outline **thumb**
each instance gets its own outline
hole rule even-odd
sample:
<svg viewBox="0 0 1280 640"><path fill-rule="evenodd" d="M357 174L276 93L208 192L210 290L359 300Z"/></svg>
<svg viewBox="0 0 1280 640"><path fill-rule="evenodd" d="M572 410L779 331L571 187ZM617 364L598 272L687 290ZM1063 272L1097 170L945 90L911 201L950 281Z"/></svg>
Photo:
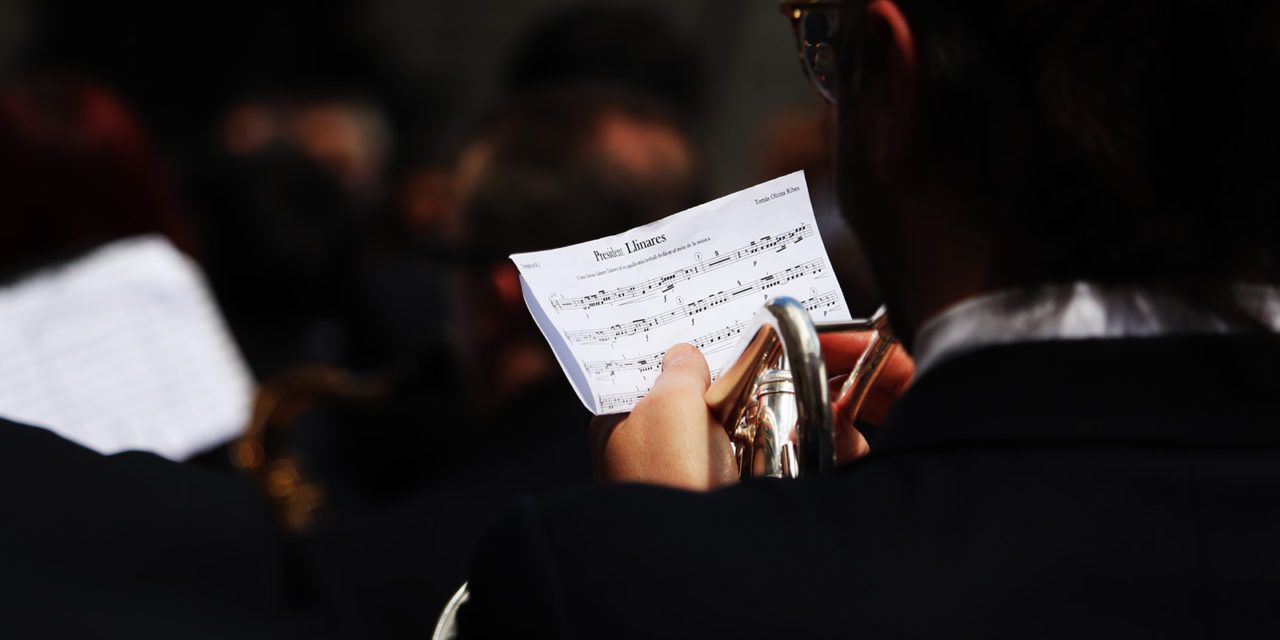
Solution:
<svg viewBox="0 0 1280 640"><path fill-rule="evenodd" d="M710 376L708 364L700 350L691 345L682 343L669 348L664 355L662 365L662 373L655 382L653 389L655 391L672 387L695 389L704 393L710 384Z"/></svg>

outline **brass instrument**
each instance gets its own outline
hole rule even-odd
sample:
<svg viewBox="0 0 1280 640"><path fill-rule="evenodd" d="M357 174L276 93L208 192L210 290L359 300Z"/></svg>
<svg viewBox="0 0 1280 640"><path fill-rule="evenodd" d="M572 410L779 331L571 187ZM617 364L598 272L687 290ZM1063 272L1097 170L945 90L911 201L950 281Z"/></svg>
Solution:
<svg viewBox="0 0 1280 640"><path fill-rule="evenodd" d="M323 485L307 471L307 466L293 446L294 429L301 415L318 407L340 407L355 408L373 406L384 400L389 391L389 385L384 380L360 378L342 370L323 366L302 366L287 371L261 384L255 394L251 419L245 431L232 445L229 452L233 464L252 479L269 499L282 527L289 531L298 532L309 529L327 500Z"/></svg>
<svg viewBox="0 0 1280 640"><path fill-rule="evenodd" d="M882 307L869 319L846 322L814 324L802 303L784 296L769 302L758 313L736 359L711 386L706 395L707 405L724 426L732 441L741 477L793 477L826 473L835 466L835 433L851 428L896 343ZM844 382L834 404L818 335L843 332L869 332L869 344Z"/></svg>
<svg viewBox="0 0 1280 640"><path fill-rule="evenodd" d="M790 297L779 297L767 303L756 315L736 358L711 385L705 397L709 408L730 435L741 477L794 477L826 473L835 467L835 433L853 426L872 387L897 344L882 306L871 318L846 322L815 324L803 304ZM819 339L822 333L869 332L869 342L831 403L830 385ZM470 596L465 582L442 611L432 636L433 640L447 640L456 637L456 615Z"/></svg>

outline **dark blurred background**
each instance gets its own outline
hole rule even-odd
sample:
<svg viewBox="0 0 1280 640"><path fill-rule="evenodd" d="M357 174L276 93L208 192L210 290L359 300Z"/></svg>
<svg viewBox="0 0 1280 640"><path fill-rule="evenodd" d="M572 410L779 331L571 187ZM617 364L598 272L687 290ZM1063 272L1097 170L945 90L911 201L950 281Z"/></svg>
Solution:
<svg viewBox="0 0 1280 640"><path fill-rule="evenodd" d="M513 57L538 25L559 12L576 7L617 7L622 2L553 0L439 2L406 0L283 2L87 3L64 0L0 0L0 70L9 75L21 69L52 66L77 70L114 86L174 154L193 153L217 119L239 100L264 92L340 91L375 102L392 124L392 151L398 166L446 157L461 128L510 90ZM817 106L792 57L791 35L771 2L745 3L729 0L657 0L643 3L706 63L704 73L677 66L665 68L666 77L652 80L686 91L704 107L698 137L706 153L710 189L717 194L745 186L757 177L761 129L788 109L809 109ZM662 48L673 41L645 39L644 26L627 23L613 27L655 57L677 55ZM606 55L601 41L581 52Z"/></svg>
<svg viewBox="0 0 1280 640"><path fill-rule="evenodd" d="M173 194L173 215L186 219L179 244L203 262L254 372L266 377L303 358L378 369L403 345L441 337L446 315L428 308L444 303L445 284L400 259L422 245L458 250L462 237L457 168L464 152L493 114L529 95L588 85L623 91L619 103L646 101L677 129L689 147L690 198L671 204L686 206L795 169L808 168L818 214L834 256L851 255L826 186L825 116L795 65L791 35L773 4L718 0L633 3L555 0L442 2L321 0L310 2L79 3L62 0L0 0L0 79L50 94L73 86L90 87L119 102L154 148L164 190ZM871 304L856 264L837 266L856 312ZM609 234L626 228L614 223L597 228Z"/></svg>

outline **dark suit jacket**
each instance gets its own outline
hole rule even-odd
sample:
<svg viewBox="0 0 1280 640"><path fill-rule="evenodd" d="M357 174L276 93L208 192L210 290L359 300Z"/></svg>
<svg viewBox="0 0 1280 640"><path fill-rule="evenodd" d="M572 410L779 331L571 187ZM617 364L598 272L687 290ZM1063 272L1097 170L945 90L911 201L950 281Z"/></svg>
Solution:
<svg viewBox="0 0 1280 640"><path fill-rule="evenodd" d="M43 430L0 420L0 589L0 638L274 638L324 626L293 615L306 605L307 596L290 561L290 546L279 536L270 510L251 485L229 474L218 474L135 451L104 457Z"/></svg>
<svg viewBox="0 0 1280 640"><path fill-rule="evenodd" d="M1149 638L1280 637L1280 347L1265 338L1215 338L1043 343L991 348L951 359L924 374L894 410L876 453L827 477L798 481L754 481L708 495L634 486L592 491L545 504L526 503L489 533L472 567L472 602L461 610L464 637L915 638Z"/></svg>
<svg viewBox="0 0 1280 640"><path fill-rule="evenodd" d="M590 481L585 412L564 384L534 389L518 406L531 414L507 421L512 431L481 430L483 454L476 459L454 461L456 468L382 504L345 509L305 535L283 535L260 493L244 479L133 451L105 457L44 430L0 419L0 558L0 638L335 638L428 637L441 608L466 577L472 545L492 519L521 494L549 494ZM403 462L438 467L433 457L460 456L458 448L418 449L409 450ZM423 417L413 416L412 425L426 425Z"/></svg>
<svg viewBox="0 0 1280 640"><path fill-rule="evenodd" d="M406 426L419 428L456 429L463 424L476 440L442 444L442 438L420 445L408 438L398 444L407 449L399 459L384 449L384 464L402 464L425 474L451 463L448 472L431 476L401 494L363 508L342 508L301 539L317 590L343 622L342 634L364 638L428 638L445 603L466 578L475 543L493 521L523 496L550 496L592 482L586 429L590 416L562 378L531 389L494 423L451 421L440 416L439 403L417 402L422 410L402 414Z"/></svg>

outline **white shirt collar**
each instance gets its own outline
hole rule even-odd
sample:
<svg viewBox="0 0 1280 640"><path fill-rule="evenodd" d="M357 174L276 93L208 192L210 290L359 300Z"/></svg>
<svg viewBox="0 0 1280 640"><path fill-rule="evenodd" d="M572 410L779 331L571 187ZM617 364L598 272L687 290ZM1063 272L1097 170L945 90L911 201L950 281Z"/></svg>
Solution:
<svg viewBox="0 0 1280 640"><path fill-rule="evenodd" d="M1010 290L974 297L955 304L924 323L916 336L913 352L919 372L957 354L987 346L1020 342L1073 339L1153 337L1172 335L1219 334L1235 331L1234 325L1216 313L1195 307L1173 294L1153 289L1129 286L1107 286L1083 282L1024 290ZM1280 331L1280 288L1258 284L1236 284L1231 289L1245 310L1274 330Z"/></svg>

